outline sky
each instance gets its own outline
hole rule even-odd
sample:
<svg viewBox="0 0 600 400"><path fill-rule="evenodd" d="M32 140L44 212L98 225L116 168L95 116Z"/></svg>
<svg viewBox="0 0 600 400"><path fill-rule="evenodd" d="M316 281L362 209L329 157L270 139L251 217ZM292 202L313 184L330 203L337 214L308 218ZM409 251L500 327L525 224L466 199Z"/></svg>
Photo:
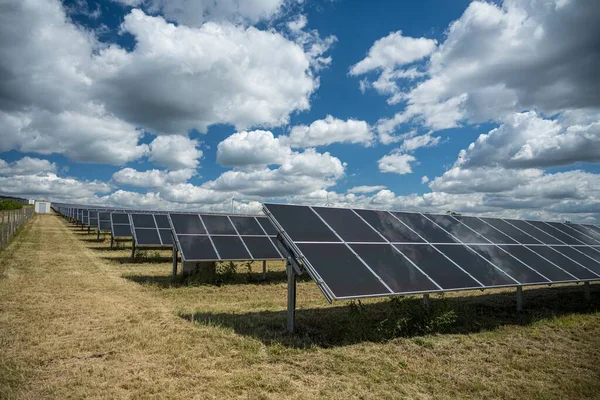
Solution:
<svg viewBox="0 0 600 400"><path fill-rule="evenodd" d="M477 215L600 223L600 2L593 0L416 1L300 0L0 0L0 194L70 203L134 208L252 213L260 211L262 202L273 202L427 212L457 212Z"/></svg>

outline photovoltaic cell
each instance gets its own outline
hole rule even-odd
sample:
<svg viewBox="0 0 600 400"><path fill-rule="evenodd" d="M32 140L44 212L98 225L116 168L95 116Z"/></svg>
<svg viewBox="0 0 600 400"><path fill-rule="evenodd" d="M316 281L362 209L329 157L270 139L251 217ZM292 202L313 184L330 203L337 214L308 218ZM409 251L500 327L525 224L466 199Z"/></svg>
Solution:
<svg viewBox="0 0 600 400"><path fill-rule="evenodd" d="M157 230L153 229L139 228L141 229L135 229L136 240L137 244L142 246L147 245L161 245L161 243Z"/></svg>
<svg viewBox="0 0 600 400"><path fill-rule="evenodd" d="M595 250L594 248L588 247L578 247L577 250L578 250L586 255L591 258L600 263L600 251Z"/></svg>
<svg viewBox="0 0 600 400"><path fill-rule="evenodd" d="M457 241L443 230L432 222L424 217L420 214L393 212L391 213L430 243L453 243Z"/></svg>
<svg viewBox="0 0 600 400"><path fill-rule="evenodd" d="M344 244L331 244L299 243L298 247L303 254L310 260L312 265L319 275L327 284L330 289L337 298L352 296L368 296L387 295L392 294L364 265Z"/></svg>
<svg viewBox="0 0 600 400"><path fill-rule="evenodd" d="M218 253L221 259L232 260L248 260L252 258L245 248L239 236L210 236Z"/></svg>
<svg viewBox="0 0 600 400"><path fill-rule="evenodd" d="M334 233L321 220L309 207L295 207L276 205L270 205L269 210L280 224L286 227L287 234L295 241L307 241L311 242L315 241L324 242L338 242L340 241Z"/></svg>
<svg viewBox="0 0 600 400"><path fill-rule="evenodd" d="M499 248L493 245L471 245L470 248L474 250L479 254L519 282L523 284L544 283L548 283L549 281L538 273L532 270L522 263L509 255Z"/></svg>
<svg viewBox="0 0 600 400"><path fill-rule="evenodd" d="M368 223L385 237L390 242L423 242L425 241L391 214L385 211L363 210L356 209L356 212Z"/></svg>
<svg viewBox="0 0 600 400"><path fill-rule="evenodd" d="M482 287L477 282L445 257L433 247L430 245L408 245L393 245L398 249L432 279L443 289L452 289Z"/></svg>
<svg viewBox="0 0 600 400"><path fill-rule="evenodd" d="M570 226L574 229L578 230L584 234L591 237L597 241L599 245L600 243L600 232L595 231L595 230L588 227L588 226L577 224L572 224L568 226Z"/></svg>
<svg viewBox="0 0 600 400"><path fill-rule="evenodd" d="M156 222L157 227L160 229L171 229L168 219L167 215L161 214L154 214L154 218Z"/></svg>
<svg viewBox="0 0 600 400"><path fill-rule="evenodd" d="M584 244L579 241L564 233L555 227L544 222L540 221L526 221L539 229L545 232L558 239L566 244L573 245L579 245Z"/></svg>
<svg viewBox="0 0 600 400"><path fill-rule="evenodd" d="M485 218L481 217L480 219L485 222L504 233L505 235L509 236L517 242L521 244L538 244L543 243L505 221L501 219L491 218ZM495 242L500 243L505 244L502 242Z"/></svg>
<svg viewBox="0 0 600 400"><path fill-rule="evenodd" d="M517 244L517 241L513 240L508 236L496 229L492 226L475 217L459 216L455 216L454 218L468 226L470 228L478 233L490 242L497 244Z"/></svg>
<svg viewBox="0 0 600 400"><path fill-rule="evenodd" d="M173 240L172 233L171 229L159 229L159 232L161 240L163 245L171 245L173 244Z"/></svg>
<svg viewBox="0 0 600 400"><path fill-rule="evenodd" d="M152 215L150 214L131 214L133 224L134 228L156 228L156 224Z"/></svg>
<svg viewBox="0 0 600 400"><path fill-rule="evenodd" d="M124 213L112 213L111 216L113 224L125 224L129 225L130 223L128 215ZM90 214L91 216L91 211Z"/></svg>
<svg viewBox="0 0 600 400"><path fill-rule="evenodd" d="M267 235L272 236L277 236L278 233L276 229L273 225L269 220L268 218L264 217L256 217L256 219L267 234Z"/></svg>
<svg viewBox="0 0 600 400"><path fill-rule="evenodd" d="M517 228L525 232L539 241L545 244L562 244L562 242L522 220L505 220ZM525 241L520 243L525 244Z"/></svg>
<svg viewBox="0 0 600 400"><path fill-rule="evenodd" d="M208 215L201 215L201 217L208 232L208 233L212 235L217 234L226 234L235 235L236 232L233 226L229 220L226 216Z"/></svg>
<svg viewBox="0 0 600 400"><path fill-rule="evenodd" d="M99 223L99 230L102 231L110 231L111 229L111 224L110 220L106 221L107 220L100 220Z"/></svg>
<svg viewBox="0 0 600 400"><path fill-rule="evenodd" d="M269 238L264 236L260 237L254 236L242 236L242 239L248 248L254 259L264 260L271 259L281 259L281 255L277 251L273 244Z"/></svg>
<svg viewBox="0 0 600 400"><path fill-rule="evenodd" d="M365 244L355 244L350 246L394 292L412 292L431 291L438 290L438 287L398 251L388 244L375 245Z"/></svg>
<svg viewBox="0 0 600 400"><path fill-rule="evenodd" d="M573 248L564 246L554 246L553 248L567 257L582 265L595 273L600 275L600 263L592 259L581 253Z"/></svg>
<svg viewBox="0 0 600 400"><path fill-rule="evenodd" d="M600 243L594 239L592 235L583 232L579 230L575 224L571 224L555 223L549 222L549 224L556 228L561 230L567 234L572 236L576 239L586 244L591 245L600 245Z"/></svg>
<svg viewBox="0 0 600 400"><path fill-rule="evenodd" d="M526 264L542 275L552 281L571 281L575 279L574 277L568 274L551 263L523 246L501 246L501 248L509 253L513 256Z"/></svg>
<svg viewBox="0 0 600 400"><path fill-rule="evenodd" d="M178 240L181 246L180 249L185 256L185 260L218 260L217 255L208 236L178 235Z"/></svg>
<svg viewBox="0 0 600 400"><path fill-rule="evenodd" d="M350 209L345 209L318 207L313 207L313 210L317 212L325 221L344 241L351 242L386 242L383 238Z"/></svg>
<svg viewBox="0 0 600 400"><path fill-rule="evenodd" d="M169 214L170 217L173 224L174 231L178 234L207 234L203 226L199 216L195 214Z"/></svg>
<svg viewBox="0 0 600 400"><path fill-rule="evenodd" d="M454 262L459 265L472 276L487 287L514 285L515 281L499 269L473 251L464 246L450 245L434 245L438 249Z"/></svg>
<svg viewBox="0 0 600 400"><path fill-rule="evenodd" d="M600 227L595 225L587 224L583 224L582 226L586 227L586 228L595 232L599 234L600 234Z"/></svg>
<svg viewBox="0 0 600 400"><path fill-rule="evenodd" d="M242 235L257 235L264 236L264 232L254 217L247 217L231 216L230 218L233 224L241 236Z"/></svg>
<svg viewBox="0 0 600 400"><path fill-rule="evenodd" d="M131 229L129 225L119 224L113 224L113 237L130 237L132 236Z"/></svg>
<svg viewBox="0 0 600 400"><path fill-rule="evenodd" d="M581 280L598 278L599 276L590 271L552 248L547 246L526 246L531 250L543 257L557 264L563 269Z"/></svg>
<svg viewBox="0 0 600 400"><path fill-rule="evenodd" d="M488 244L490 242L480 235L450 216L440 215L432 215L426 214L425 216L440 226L460 241L464 243L483 243Z"/></svg>

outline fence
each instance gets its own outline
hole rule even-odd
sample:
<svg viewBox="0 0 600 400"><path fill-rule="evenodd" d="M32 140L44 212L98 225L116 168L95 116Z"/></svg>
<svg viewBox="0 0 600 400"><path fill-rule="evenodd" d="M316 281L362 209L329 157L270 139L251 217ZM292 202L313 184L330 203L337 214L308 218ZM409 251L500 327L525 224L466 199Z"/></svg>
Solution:
<svg viewBox="0 0 600 400"><path fill-rule="evenodd" d="M34 207L25 207L21 209L6 211L0 211L0 250L7 246L10 239L21 225L30 219L34 214Z"/></svg>

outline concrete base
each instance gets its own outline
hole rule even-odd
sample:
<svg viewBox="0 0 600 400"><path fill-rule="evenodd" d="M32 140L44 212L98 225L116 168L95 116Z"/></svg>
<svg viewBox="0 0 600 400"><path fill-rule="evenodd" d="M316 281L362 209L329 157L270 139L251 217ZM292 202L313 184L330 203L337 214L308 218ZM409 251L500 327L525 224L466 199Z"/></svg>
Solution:
<svg viewBox="0 0 600 400"><path fill-rule="evenodd" d="M185 276L193 273L197 271L201 271L203 270L209 272L216 273L216 262L182 262L182 272Z"/></svg>

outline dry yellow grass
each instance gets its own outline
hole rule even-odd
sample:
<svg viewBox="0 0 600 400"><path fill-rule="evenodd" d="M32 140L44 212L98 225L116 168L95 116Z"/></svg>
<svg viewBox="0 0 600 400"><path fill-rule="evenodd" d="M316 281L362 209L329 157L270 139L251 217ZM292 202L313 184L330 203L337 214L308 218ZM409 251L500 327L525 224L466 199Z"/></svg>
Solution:
<svg viewBox="0 0 600 400"><path fill-rule="evenodd" d="M168 259L152 259L142 263L129 263L127 250L108 251L106 242L98 243L57 216L36 216L0 256L0 399L80 398L194 398L203 399L222 398L375 399L412 398L522 398L533 399L598 397L600 392L600 285L592 285L592 302L583 301L582 287L535 288L524 291L525 313L515 314L513 291L501 291L456 293L433 301L433 317L420 318L418 299L371 301L350 306L342 304L327 305L315 285L307 280L298 284L298 336L289 336L284 331L286 292L282 264L271 263L269 280L265 283L253 282L240 267L240 279L220 286L174 284L169 280L170 266ZM406 310L421 327L389 327ZM453 319L432 325L440 317Z"/></svg>

